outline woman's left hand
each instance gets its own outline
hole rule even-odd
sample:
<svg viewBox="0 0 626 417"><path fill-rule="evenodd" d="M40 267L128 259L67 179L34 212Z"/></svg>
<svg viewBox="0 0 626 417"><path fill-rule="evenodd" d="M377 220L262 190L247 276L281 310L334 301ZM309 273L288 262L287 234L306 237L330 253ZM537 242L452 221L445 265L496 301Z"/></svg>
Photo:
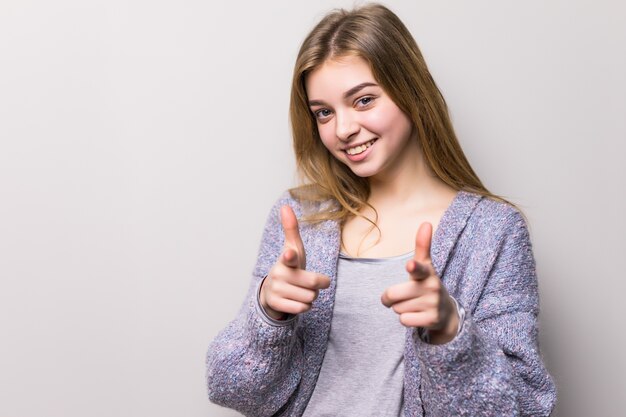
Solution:
<svg viewBox="0 0 626 417"><path fill-rule="evenodd" d="M432 225L428 223L422 223L417 231L414 259L407 261L406 268L410 278L407 282L388 287L381 296L381 301L386 307L390 307L399 315L400 322L406 327L421 327L429 330L430 344L441 344L449 342L456 336L459 320L455 305L441 281L432 264L430 256L430 250L432 235Z"/></svg>

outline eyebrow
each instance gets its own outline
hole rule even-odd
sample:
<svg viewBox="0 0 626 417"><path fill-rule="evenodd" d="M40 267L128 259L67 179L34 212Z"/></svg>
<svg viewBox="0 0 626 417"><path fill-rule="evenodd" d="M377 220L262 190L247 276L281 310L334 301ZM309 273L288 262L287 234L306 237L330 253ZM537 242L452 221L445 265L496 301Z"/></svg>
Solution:
<svg viewBox="0 0 626 417"><path fill-rule="evenodd" d="M359 84L351 88L343 94L343 98L346 99L350 97L366 87L373 86L377 86L377 84L370 82L366 82ZM323 105L324 103L323 101L317 100L310 100L309 102L309 106Z"/></svg>

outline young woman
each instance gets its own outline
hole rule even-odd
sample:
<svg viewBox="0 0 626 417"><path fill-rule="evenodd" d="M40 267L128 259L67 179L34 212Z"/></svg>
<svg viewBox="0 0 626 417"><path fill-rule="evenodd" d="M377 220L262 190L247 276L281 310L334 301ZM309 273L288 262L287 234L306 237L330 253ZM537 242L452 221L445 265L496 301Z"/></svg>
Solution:
<svg viewBox="0 0 626 417"><path fill-rule="evenodd" d="M556 400L555 387L542 362L537 342L538 291L533 254L524 218L513 205L487 191L472 169L459 146L443 99L412 36L396 15L381 5L368 5L351 11L337 10L326 16L305 39L295 64L290 111L297 165L307 183L282 195L269 215L247 298L238 316L212 342L207 357L207 379L210 400L252 416L518 416L549 415Z"/></svg>

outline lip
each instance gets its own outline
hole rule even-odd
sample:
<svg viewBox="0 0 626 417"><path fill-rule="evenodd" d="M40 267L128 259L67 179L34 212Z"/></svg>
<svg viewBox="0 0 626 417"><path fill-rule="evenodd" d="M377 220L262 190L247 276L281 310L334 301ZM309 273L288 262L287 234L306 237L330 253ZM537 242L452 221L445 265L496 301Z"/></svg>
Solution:
<svg viewBox="0 0 626 417"><path fill-rule="evenodd" d="M364 160L369 154L372 150L372 149L376 144L377 140L375 140L373 144L370 146L363 152L359 154L355 155L351 155L346 152L347 148L343 151L348 159L353 162L358 162ZM362 146L360 145L353 145L349 147L351 148L357 146ZM363 142L365 143L369 142L368 140L367 142Z"/></svg>

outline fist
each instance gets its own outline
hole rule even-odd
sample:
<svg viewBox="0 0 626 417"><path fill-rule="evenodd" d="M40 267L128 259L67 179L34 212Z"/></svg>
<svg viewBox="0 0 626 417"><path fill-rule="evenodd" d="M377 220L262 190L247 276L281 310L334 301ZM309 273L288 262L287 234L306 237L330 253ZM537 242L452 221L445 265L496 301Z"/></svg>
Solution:
<svg viewBox="0 0 626 417"><path fill-rule="evenodd" d="M405 282L388 287L381 296L382 304L393 309L399 316L400 323L408 327L421 327L429 330L430 340L432 344L439 344L446 343L455 337L458 325L458 316L455 305L432 265L430 253L432 234L432 225L428 223L421 223L416 236L415 257L407 262L406 269L409 275L409 280Z"/></svg>
<svg viewBox="0 0 626 417"><path fill-rule="evenodd" d="M298 314L309 310L313 302L318 296L320 289L328 288L330 284L330 278L324 275L305 270L306 262L304 247L299 232L297 219L290 206L282 206L280 211L282 227L284 231L285 239L283 250L277 261L273 266L262 284L259 299L261 305L269 316L278 320L285 319L287 314Z"/></svg>

